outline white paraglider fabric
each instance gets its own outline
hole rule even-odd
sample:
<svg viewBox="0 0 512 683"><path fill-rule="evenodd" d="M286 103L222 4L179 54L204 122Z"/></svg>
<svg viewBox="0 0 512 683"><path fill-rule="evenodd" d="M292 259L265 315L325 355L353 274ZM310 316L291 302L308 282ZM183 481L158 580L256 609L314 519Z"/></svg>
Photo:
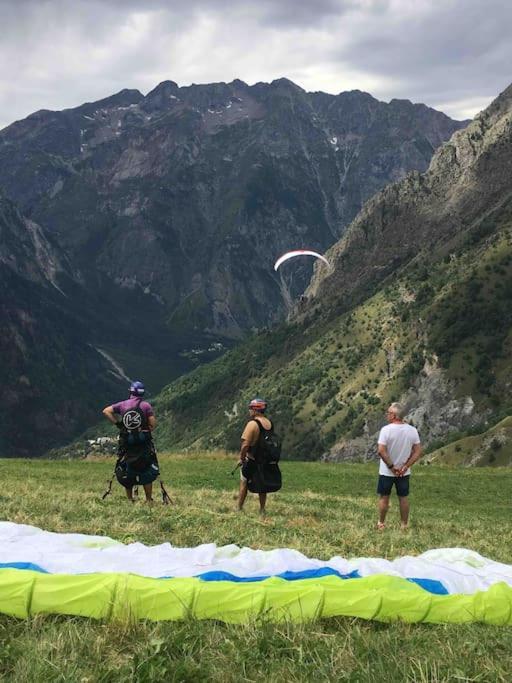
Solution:
<svg viewBox="0 0 512 683"><path fill-rule="evenodd" d="M275 262L274 266L274 270L277 271L280 266L285 262L290 259L299 256L312 256L317 258L321 260L329 266L329 261L322 255L317 252L309 250L294 250L288 252L284 254Z"/></svg>
<svg viewBox="0 0 512 683"><path fill-rule="evenodd" d="M168 543L152 546L136 543L124 544L107 537L68 533L53 533L30 526L0 521L0 568L29 569L52 574L81 574L109 572L131 573L146 577L203 577L208 580L263 580L269 577L306 578L317 571L328 571L346 578L365 577L378 574L401 577L412 580L440 582L444 593L472 593L485 590L495 583L503 582L512 587L512 565L499 563L486 558L473 551L459 548L432 549L418 556L404 556L391 561L380 558L362 558L346 559L336 556L326 561L310 558L293 549L258 550L230 545L218 547L213 542L192 548L177 548Z"/></svg>

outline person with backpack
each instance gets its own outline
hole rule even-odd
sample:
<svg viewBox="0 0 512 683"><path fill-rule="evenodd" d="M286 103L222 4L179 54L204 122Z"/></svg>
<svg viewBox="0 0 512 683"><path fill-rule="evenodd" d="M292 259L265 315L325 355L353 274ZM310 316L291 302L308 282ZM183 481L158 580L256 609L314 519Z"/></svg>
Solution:
<svg viewBox="0 0 512 683"><path fill-rule="evenodd" d="M281 452L281 444L274 430L272 421L265 414L267 407L266 400L259 398L255 398L249 402L249 418L241 437L241 447L239 458L241 468L238 504L238 510L242 511L248 490L259 494L260 514L264 516L267 494L279 490L282 485L281 475L278 464Z"/></svg>
<svg viewBox="0 0 512 683"><path fill-rule="evenodd" d="M141 484L144 489L146 500L149 504L153 501L152 494L153 481L159 476L159 468L151 432L156 428L156 420L152 406L148 402L143 400L145 392L144 384L140 381L133 381L130 387L128 399L106 407L103 412L106 418L119 429L118 459L116 464L115 472L118 482L125 488L128 499L134 503L133 490L134 486Z"/></svg>

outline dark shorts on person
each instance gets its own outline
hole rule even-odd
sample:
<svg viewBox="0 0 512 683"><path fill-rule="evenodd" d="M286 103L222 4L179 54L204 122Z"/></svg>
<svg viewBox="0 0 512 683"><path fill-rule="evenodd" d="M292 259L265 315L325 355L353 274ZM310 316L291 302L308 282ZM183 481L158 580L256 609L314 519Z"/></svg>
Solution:
<svg viewBox="0 0 512 683"><path fill-rule="evenodd" d="M382 496L389 496L392 491L393 485L395 485L397 495L400 497L405 497L409 495L409 481L410 477L409 475L401 477L395 477L383 475L379 475L377 490L377 493Z"/></svg>

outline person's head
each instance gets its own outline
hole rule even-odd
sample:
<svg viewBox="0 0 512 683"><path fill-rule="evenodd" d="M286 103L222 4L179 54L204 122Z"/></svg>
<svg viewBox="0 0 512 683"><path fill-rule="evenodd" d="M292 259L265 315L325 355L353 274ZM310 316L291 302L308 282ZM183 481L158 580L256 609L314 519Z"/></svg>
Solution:
<svg viewBox="0 0 512 683"><path fill-rule="evenodd" d="M143 397L145 393L145 388L143 382L139 381L133 381L130 386L129 392L130 396L131 397Z"/></svg>
<svg viewBox="0 0 512 683"><path fill-rule="evenodd" d="M403 405L399 403L395 402L391 403L386 412L386 415L388 422L394 422L398 421L399 422L403 421L405 414L405 409Z"/></svg>
<svg viewBox="0 0 512 683"><path fill-rule="evenodd" d="M248 408L251 416L258 415L263 415L267 408L267 403L264 399L260 398L255 398L250 401Z"/></svg>

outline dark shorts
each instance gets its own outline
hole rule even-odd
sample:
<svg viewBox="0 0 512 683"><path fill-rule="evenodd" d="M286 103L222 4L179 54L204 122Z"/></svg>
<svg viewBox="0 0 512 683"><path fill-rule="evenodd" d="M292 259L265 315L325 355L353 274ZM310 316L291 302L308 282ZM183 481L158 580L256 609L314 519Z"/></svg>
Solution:
<svg viewBox="0 0 512 683"><path fill-rule="evenodd" d="M377 493L382 496L390 496L392 489L394 483L398 497L405 497L409 495L409 481L410 477L409 475L401 477L395 477L383 475L379 475L377 490Z"/></svg>

